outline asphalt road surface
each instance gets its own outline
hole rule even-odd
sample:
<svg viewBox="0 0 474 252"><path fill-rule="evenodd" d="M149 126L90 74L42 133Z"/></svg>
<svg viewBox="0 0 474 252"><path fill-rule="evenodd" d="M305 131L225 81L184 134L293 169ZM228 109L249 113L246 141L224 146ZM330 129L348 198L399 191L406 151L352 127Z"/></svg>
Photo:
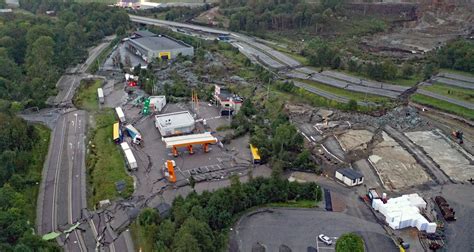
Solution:
<svg viewBox="0 0 474 252"><path fill-rule="evenodd" d="M83 213L87 211L86 194L85 143L87 127L87 112L75 109L72 103L73 96L82 79L87 78L103 78L105 77L85 74L86 70L103 50L107 48L114 36L109 36L104 42L90 50L88 59L82 64L70 69L68 74L62 76L57 84L59 91L58 95L49 101L52 105L69 107L65 110L41 111L24 115L24 119L44 122L53 129L48 155L44 165L42 181L38 197L37 222L38 233L45 234L54 231L63 231L77 222L81 222L80 228L73 231L66 240L65 234L59 237L58 242L67 251L95 251L99 238L93 219L87 220ZM103 245L111 251L128 251L133 250L128 231L122 235L110 239ZM52 113L57 111L59 115ZM105 239L110 236L104 236Z"/></svg>
<svg viewBox="0 0 474 252"><path fill-rule="evenodd" d="M443 80L448 79L451 81L448 83L438 80L438 81L446 84L450 84L451 83L453 85L471 89L474 89L474 77L467 76L463 75L442 72L437 75L439 77L444 77ZM465 85L468 84L470 85Z"/></svg>
<svg viewBox="0 0 474 252"><path fill-rule="evenodd" d="M354 232L362 236L369 252L386 251L398 251L398 249L386 234L384 229L379 224L354 217L348 215L343 213L329 212L319 209L294 209L274 208L258 213L252 213L242 218L235 227L235 231L233 235L239 251L252 251L252 246L258 242L266 248L266 251L278 251L280 246L284 244L294 251L306 251L306 248L310 246L317 247L316 241L318 234L324 234L330 237L336 238L345 233ZM334 249L334 245L328 247Z"/></svg>
<svg viewBox="0 0 474 252"><path fill-rule="evenodd" d="M459 80L452 79L448 78L440 77L436 77L432 79L435 81L446 85L459 87L469 89L474 89L474 83L471 83Z"/></svg>

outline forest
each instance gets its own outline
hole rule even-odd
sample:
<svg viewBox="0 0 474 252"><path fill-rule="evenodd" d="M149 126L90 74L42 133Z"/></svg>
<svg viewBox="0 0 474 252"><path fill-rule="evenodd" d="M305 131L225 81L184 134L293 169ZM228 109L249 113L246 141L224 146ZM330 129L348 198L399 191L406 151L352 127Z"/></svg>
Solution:
<svg viewBox="0 0 474 252"><path fill-rule="evenodd" d="M319 29L330 21L333 11L337 10L343 2L342 0L322 0L320 5L301 0L275 0L271 1L261 0L221 0L219 3L226 16L230 17L230 30L244 30L250 32L273 30L293 29L307 27L312 27Z"/></svg>
<svg viewBox="0 0 474 252"><path fill-rule="evenodd" d="M55 84L65 69L84 60L87 56L87 48L97 43L104 37L117 33L124 33L129 26L128 14L121 10L108 8L100 4L77 4L70 1L34 0L20 0L20 7L27 11L16 11L0 16L0 88L0 251L60 251L55 243L46 242L33 233L36 215L36 203L43 164L48 150L50 131L41 125L31 125L15 115L25 108L34 107L43 108L48 97L55 94ZM46 10L54 10L54 17L46 16ZM0 7L4 6L4 1L0 1Z"/></svg>
<svg viewBox="0 0 474 252"><path fill-rule="evenodd" d="M322 197L322 189L314 183L306 183L302 184L280 179L275 176L269 179L260 177L252 179L247 183L242 184L237 177L231 177L231 187L219 189L213 192L204 191L201 195L193 192L185 198L178 196L174 201L169 216L160 216L156 209L144 209L138 218L138 223L144 231L146 238L152 245L154 251L179 251L206 252L227 250L227 231L241 213L253 207L276 202L284 202L297 200L320 201Z"/></svg>
<svg viewBox="0 0 474 252"><path fill-rule="evenodd" d="M44 13L44 9L57 10L55 19L42 15L31 15L16 13L0 17L0 63L3 67L0 71L0 98L2 102L15 101L20 103L20 108L33 106L44 107L44 103L48 96L54 95L55 83L65 69L85 59L87 55L87 48L105 37L117 33L124 33L129 24L128 15L121 10L111 9L104 5L96 4L81 5L73 3L60 3L60 1L20 1L21 7L36 13Z"/></svg>

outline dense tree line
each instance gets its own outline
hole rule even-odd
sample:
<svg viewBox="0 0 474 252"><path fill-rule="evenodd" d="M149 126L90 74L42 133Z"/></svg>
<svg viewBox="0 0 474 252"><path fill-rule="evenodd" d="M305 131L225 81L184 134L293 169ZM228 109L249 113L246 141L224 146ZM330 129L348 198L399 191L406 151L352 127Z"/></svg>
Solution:
<svg viewBox="0 0 474 252"><path fill-rule="evenodd" d="M128 27L129 21L127 14L120 10L111 9L104 5L94 4L84 5L59 1L33 1L25 0L20 2L21 7L33 12L42 13L46 9L56 10L57 18L53 19L46 17L17 14L0 17L0 21L4 24L0 28L0 63L4 66L0 70L0 99L21 102L26 106L37 106L42 107L46 98L54 93L55 83L65 68L76 64L87 57L87 48L105 36L113 34Z"/></svg>
<svg viewBox="0 0 474 252"><path fill-rule="evenodd" d="M468 40L460 39L449 43L443 47L437 52L436 59L439 63L440 67L444 68L448 68L457 70L469 72L474 73L474 42Z"/></svg>
<svg viewBox="0 0 474 252"><path fill-rule="evenodd" d="M154 251L170 251L195 252L204 251L208 252L217 251L223 251L226 247L226 231L235 221L235 217L244 210L269 203L276 202L286 202L290 200L321 200L322 194L321 189L314 183L301 184L276 178L266 179L260 177L251 180L247 183L241 184L237 177L232 177L231 186L211 192L206 191L199 195L194 192L190 194L185 198L178 196L173 202L170 216L163 218L153 209L144 209L138 218L138 224L144 228L148 240L154 242Z"/></svg>
<svg viewBox="0 0 474 252"><path fill-rule="evenodd" d="M250 143L259 148L260 155L263 162L270 162L274 171L278 173L286 169L295 169L302 170L319 171L318 167L313 160L310 152L303 147L304 142L303 138L294 125L290 123L289 118L283 110L283 104L276 100L272 99L262 105L248 98L243 103L241 108L232 121L231 125L234 130L234 135L239 136L244 134L249 131L251 135ZM289 88L295 88L292 84ZM278 83L275 85L283 85Z"/></svg>
<svg viewBox="0 0 474 252"><path fill-rule="evenodd" d="M40 138L34 126L29 125L23 120L17 117L1 112L0 115L0 251L39 251L42 249L48 251L55 251L56 249L54 244L42 241L40 237L35 235L32 231L34 227L34 220L30 208L34 205L31 198L27 198L27 194L31 193L40 181L41 175L40 169L43 165L42 158L35 155L46 155L46 150L37 150L33 153L34 148L39 149L37 145L45 140Z"/></svg>
<svg viewBox="0 0 474 252"><path fill-rule="evenodd" d="M334 16L334 11L338 10L343 1L341 0L324 0L319 4L311 3L301 0L275 0L271 1L261 0L221 0L220 5L226 16L230 17L230 29L235 30L243 30L251 32L269 30L276 30L291 29L307 27L312 27L316 30L321 30L325 24L328 24Z"/></svg>

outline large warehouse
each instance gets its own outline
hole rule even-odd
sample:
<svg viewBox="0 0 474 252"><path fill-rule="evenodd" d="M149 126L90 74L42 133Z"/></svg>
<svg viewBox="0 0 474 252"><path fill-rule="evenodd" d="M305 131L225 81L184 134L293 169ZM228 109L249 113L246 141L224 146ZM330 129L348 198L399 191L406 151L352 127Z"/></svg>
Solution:
<svg viewBox="0 0 474 252"><path fill-rule="evenodd" d="M142 58L145 62L149 63L153 61L153 59L159 58L164 59L174 59L180 54L184 56L194 56L194 48L186 43L164 35L158 35L146 30L141 31L136 31L126 42L126 48Z"/></svg>
<svg viewBox="0 0 474 252"><path fill-rule="evenodd" d="M190 133L194 130L195 126L195 120L188 111L182 111L180 112L172 113L157 115L155 117L155 126L159 131L162 137L166 137L176 135L186 134Z"/></svg>

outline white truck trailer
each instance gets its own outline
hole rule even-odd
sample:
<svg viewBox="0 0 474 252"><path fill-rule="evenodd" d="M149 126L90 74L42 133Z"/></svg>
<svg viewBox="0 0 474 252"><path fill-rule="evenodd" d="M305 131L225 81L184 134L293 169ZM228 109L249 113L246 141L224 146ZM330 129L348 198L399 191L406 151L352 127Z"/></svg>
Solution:
<svg viewBox="0 0 474 252"><path fill-rule="evenodd" d="M138 169L138 165L136 160L131 149L127 149L129 150L124 151L126 158L127 165L130 170L136 170Z"/></svg>
<svg viewBox="0 0 474 252"><path fill-rule="evenodd" d="M116 107L115 110L118 117L121 123L125 123L126 121L126 119L123 111L121 107Z"/></svg>
<svg viewBox="0 0 474 252"><path fill-rule="evenodd" d="M104 104L105 101L103 89L101 88L99 88L97 89L98 97L100 104Z"/></svg>

